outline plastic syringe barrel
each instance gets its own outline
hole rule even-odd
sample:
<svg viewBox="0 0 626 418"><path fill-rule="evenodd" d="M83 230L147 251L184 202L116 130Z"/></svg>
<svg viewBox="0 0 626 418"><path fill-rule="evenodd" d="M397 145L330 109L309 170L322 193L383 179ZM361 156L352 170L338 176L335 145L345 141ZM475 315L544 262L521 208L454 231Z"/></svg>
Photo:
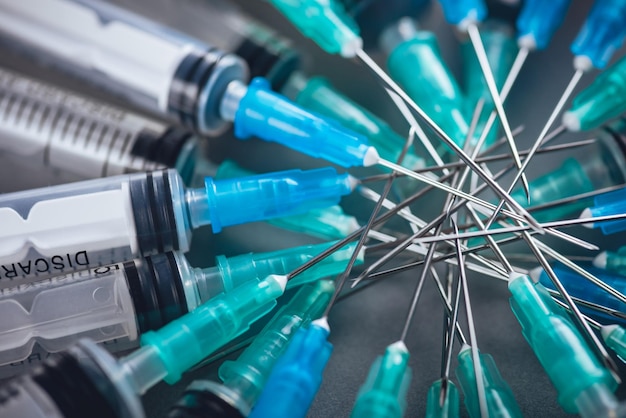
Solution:
<svg viewBox="0 0 626 418"><path fill-rule="evenodd" d="M442 405L440 401L442 381L440 378L431 385L428 391L425 418L455 418L459 417L460 405L460 396L458 390L452 381L448 381L445 397Z"/></svg>
<svg viewBox="0 0 626 418"><path fill-rule="evenodd" d="M18 74L0 68L0 151L20 157L26 167L48 167L50 175L38 180L41 186L80 180L169 167L177 169L187 185L193 176L198 152L198 139L188 130L154 121ZM19 187L19 175L10 187Z"/></svg>
<svg viewBox="0 0 626 418"><path fill-rule="evenodd" d="M332 345L327 340L329 333L329 329L313 323L307 328L299 329L284 353L276 363L261 395L251 413L249 418L263 418L267 417L282 418L304 418L322 382L322 375L333 349Z"/></svg>
<svg viewBox="0 0 626 418"><path fill-rule="evenodd" d="M511 304L514 313L521 325L524 337L532 348L558 393L558 401L565 411L571 413L579 412L579 404L586 396L599 390L604 393L613 391L617 385L610 372L602 366L577 329L565 315L565 311L552 300L547 291L541 284L536 284L526 275L512 274L509 283L509 289L512 295Z"/></svg>
<svg viewBox="0 0 626 418"><path fill-rule="evenodd" d="M184 27L185 33L219 48L235 54L244 60L248 66L251 78L259 76L267 78L274 89L280 89L294 71L300 66L301 56L289 40L264 24L258 21L232 2L223 0L202 1L198 0L187 0L174 2L157 2L150 0L115 0L116 3L141 15L173 27Z"/></svg>
<svg viewBox="0 0 626 418"><path fill-rule="evenodd" d="M228 125L218 114L218 106L227 85L234 80L244 80L248 77L246 65L240 58L119 8L105 2L60 0L27 0L22 2L0 1L0 35L11 40L7 44L24 53L35 51L39 61L49 64L75 76L92 86L99 87L149 112L169 117L205 135L214 136L225 130Z"/></svg>
<svg viewBox="0 0 626 418"><path fill-rule="evenodd" d="M185 218L183 181L175 170L170 170L124 175L14 193L5 194L0 197L0 223L4 226L0 232L0 288L41 280L69 272L87 269L172 250L188 251L191 232Z"/></svg>
<svg viewBox="0 0 626 418"><path fill-rule="evenodd" d="M145 414L140 399L134 392L131 382L120 371L114 358L100 346L85 338L57 356L46 360L41 366L28 374L9 381L0 391L3 396L0 402L0 415L5 418L76 418L94 416L105 418L144 418Z"/></svg>
<svg viewBox="0 0 626 418"><path fill-rule="evenodd" d="M97 342L105 343L106 349L113 352L138 347L138 334L159 328L196 307L198 302L193 299L196 292L191 283L181 274L184 270L184 256L169 252L137 260L82 271L0 291L0 310L9 315L0 328L0 366L0 379L21 373L36 366L43 360L66 348L81 338L87 337Z"/></svg>

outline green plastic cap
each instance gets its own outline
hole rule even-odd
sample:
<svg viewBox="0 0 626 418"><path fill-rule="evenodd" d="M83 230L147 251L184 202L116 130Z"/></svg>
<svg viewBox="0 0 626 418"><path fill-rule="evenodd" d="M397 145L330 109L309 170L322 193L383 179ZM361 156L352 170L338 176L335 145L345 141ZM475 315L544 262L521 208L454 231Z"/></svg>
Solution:
<svg viewBox="0 0 626 418"><path fill-rule="evenodd" d="M170 384L176 383L183 373L219 348L247 330L252 323L269 312L276 304L276 298L283 294L286 284L286 276L270 276L262 280L253 280L243 284L229 293L225 293L210 300L189 313L171 322L157 331L151 331L141 336L141 346L148 346L157 353L160 361L168 373L163 380Z"/></svg>
<svg viewBox="0 0 626 418"><path fill-rule="evenodd" d="M606 269L607 271L616 273L623 276L626 276L626 246L622 246L616 252L608 251L605 252L605 257L602 264L605 265L598 265L595 260L593 264L598 267Z"/></svg>
<svg viewBox="0 0 626 418"><path fill-rule="evenodd" d="M282 354L297 330L306 326L321 315L327 306L335 290L333 281L322 280L302 287L283 308L274 315L272 319L263 329L248 348L241 354L237 360L224 362L219 369L219 376L228 388L230 393L236 393L238 398L244 400L250 409L259 397L276 361Z"/></svg>
<svg viewBox="0 0 626 418"><path fill-rule="evenodd" d="M511 306L514 313L522 327L523 334L558 392L558 401L565 411L571 413L579 412L575 400L595 385L603 385L614 391L617 385L610 372L602 366L577 329L566 316L566 312L553 301L545 288L540 284L535 282L527 275L512 274L509 283L509 289L512 295Z"/></svg>
<svg viewBox="0 0 626 418"><path fill-rule="evenodd" d="M371 368L366 381L359 391L351 416L352 418L370 417L401 418L404 414L406 407L406 394L410 383L412 371L408 365L409 353L402 340L388 346L383 356L379 356L373 364Z"/></svg>
<svg viewBox="0 0 626 418"><path fill-rule="evenodd" d="M345 11L339 2L332 0L321 1L315 0L268 0L295 25L302 34L311 39L327 52L331 54L339 54L349 59L356 55L356 51L362 48L362 40L358 34L359 32L357 24Z"/></svg>
<svg viewBox="0 0 626 418"><path fill-rule="evenodd" d="M427 405L425 418L459 418L460 402L460 398L458 390L452 381L448 380L446 393L442 404L440 398L442 382L441 379L434 382L429 389L427 396Z"/></svg>
<svg viewBox="0 0 626 418"><path fill-rule="evenodd" d="M501 375L492 356L488 354L479 353L488 411L490 417L507 417L514 418L523 416L510 388ZM456 370L456 374L462 389L465 398L464 402L471 418L477 418L481 417L474 365L470 346L466 345L462 347L458 357L458 366Z"/></svg>
<svg viewBox="0 0 626 418"><path fill-rule="evenodd" d="M464 99L462 92L448 67L442 59L434 33L423 31L415 32L414 37L397 45L389 55L387 65L391 76L424 111L431 118L443 129L458 146L462 148L468 131L468 124L463 113Z"/></svg>
<svg viewBox="0 0 626 418"><path fill-rule="evenodd" d="M592 84L576 96L573 102L572 108L563 115L563 123L570 131L585 131L598 128L610 120L620 115L626 111L626 56L607 69L599 74Z"/></svg>
<svg viewBox="0 0 626 418"><path fill-rule="evenodd" d="M608 347L610 347L622 360L626 362L626 331L623 327L614 324L601 327L601 334Z"/></svg>

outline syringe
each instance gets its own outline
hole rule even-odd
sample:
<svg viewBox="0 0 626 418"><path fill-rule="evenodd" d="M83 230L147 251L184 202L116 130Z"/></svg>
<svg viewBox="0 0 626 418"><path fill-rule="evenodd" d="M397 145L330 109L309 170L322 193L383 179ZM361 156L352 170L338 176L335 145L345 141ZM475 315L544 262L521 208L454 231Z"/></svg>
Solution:
<svg viewBox="0 0 626 418"><path fill-rule="evenodd" d="M0 287L10 287L23 283L40 280L68 272L82 270L173 250L188 251L192 230L210 224L214 233L220 232L223 227L305 212L311 209L337 204L341 196L350 193L356 182L349 174L338 175L333 168L306 171L295 170L227 180L217 180L207 177L204 188L184 190L180 176L174 169L162 171L124 175L3 195L0 199L0 223L4 226L0 232Z"/></svg>
<svg viewBox="0 0 626 418"><path fill-rule="evenodd" d="M223 383L204 380L194 381L187 389L180 400L170 410L167 418L222 418L247 417L258 399L277 359L281 356L298 330L308 326L312 319L318 317L326 307L335 289L332 281L319 281L315 283L304 286L291 299L289 303L276 313L251 344L236 360L224 362L219 369L219 375Z"/></svg>
<svg viewBox="0 0 626 418"><path fill-rule="evenodd" d="M270 276L260 281L255 279L229 293L214 299L157 331L151 331L142 335L141 342L142 346L127 356L117 360L101 347L88 340L82 340L55 360L47 362L33 373L10 382L6 393L8 397L0 406L0 414L4 417L37 417L72 418L94 416L95 410L102 418L141 418L145 416L139 396L162 380L172 384L178 381L183 373L217 349L248 329L250 325L271 310L284 290L286 282L279 276Z"/></svg>
<svg viewBox="0 0 626 418"><path fill-rule="evenodd" d="M265 253L246 254L233 257L217 256L217 267L201 269L192 267L182 253L170 252L128 262L79 272L5 290L0 293L0 312L7 314L7 320L0 325L0 367L0 377L6 377L35 366L38 361L64 349L83 336L105 344L109 351L118 351L136 347L138 334L159 328L222 293L229 293L250 280L260 280L271 274L286 274L328 248L333 243L324 243ZM290 288L322 278L341 274L357 244L350 244L288 283ZM357 263L364 263L362 251Z"/></svg>
<svg viewBox="0 0 626 418"><path fill-rule="evenodd" d="M95 1L45 0L27 0L18 4L10 1L0 1L0 32L11 45L24 53L37 52L37 57L88 83L102 87L146 111L170 117L204 135L214 136L227 128L228 122L234 122L235 136L245 139L255 136L265 140L277 142L314 157L328 159L345 167L377 164L378 156L375 149L366 145L366 139L334 122L302 109L285 98L271 91L267 81L256 77L249 87L243 82L247 77L247 67L239 57L222 51L111 5Z"/></svg>
<svg viewBox="0 0 626 418"><path fill-rule="evenodd" d="M292 42L264 24L256 20L231 1L221 0L188 0L173 2L166 0L113 0L112 3L167 26L184 28L184 32L197 39L236 55L243 59L248 66L251 78L263 77L269 80L273 90L279 91L292 74L300 67L301 53L293 47Z"/></svg>
<svg viewBox="0 0 626 418"><path fill-rule="evenodd" d="M177 169L185 184L189 185L194 175L203 176L209 174L195 171L205 165L198 149L198 138L189 131L150 120L20 75L0 68L0 152L6 156L19 156L26 166L30 165L48 168L58 175L40 180L41 186L85 179L111 176L125 173L169 167ZM19 175L13 181L20 183Z"/></svg>

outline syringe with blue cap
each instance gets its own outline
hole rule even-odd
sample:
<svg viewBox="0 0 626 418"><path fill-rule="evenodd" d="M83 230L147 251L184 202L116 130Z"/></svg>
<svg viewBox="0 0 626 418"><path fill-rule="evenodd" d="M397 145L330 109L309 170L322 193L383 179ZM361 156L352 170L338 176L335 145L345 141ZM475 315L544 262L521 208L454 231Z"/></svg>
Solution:
<svg viewBox="0 0 626 418"><path fill-rule="evenodd" d="M313 318L317 318L327 306L335 289L333 282L324 280L303 286L291 299L288 304L279 310L237 359L224 362L219 369L219 376L223 383L206 380L197 380L192 382L180 399L168 412L168 418L203 417L210 418L247 417L256 403L275 364L299 330L308 326Z"/></svg>
<svg viewBox="0 0 626 418"><path fill-rule="evenodd" d="M95 407L103 417L145 417L140 396L162 380L172 385L181 379L182 374L216 350L247 330L251 324L272 310L276 303L276 299L283 294L286 284L283 276L271 275L261 280L251 280L229 293L221 295L156 331L150 331L141 335L141 347L120 359L116 359L103 348L88 340L82 340L29 375L11 382L11 400L0 405L0 412L3 417L50 416L46 411L52 410L59 417L91 416ZM74 395L68 398L67 393Z"/></svg>
<svg viewBox="0 0 626 418"><path fill-rule="evenodd" d="M582 219L590 219L609 215L613 215L626 213L626 187L617 190L595 196L593 201L593 205L584 209L579 217ZM620 219L606 222L589 222L584 224L586 227L595 229L599 228L604 235L609 235L626 230L626 220Z"/></svg>
<svg viewBox="0 0 626 418"><path fill-rule="evenodd" d="M5 290L0 295L0 310L8 316L0 327L0 367L0 376L6 377L37 365L36 361L28 361L18 367L12 365L32 357L43 359L66 348L80 338L87 337L106 346L109 351L126 350L137 346L139 334L159 328L221 294L230 292L251 280L260 280L271 274L286 274L331 246L332 243L303 246L263 253L251 253L230 257L221 255L216 258L216 267L194 268L180 252L169 252L127 262L79 272ZM289 288L341 273L345 268L356 244L347 245L288 283ZM364 255L361 251L356 263L363 263Z"/></svg>
<svg viewBox="0 0 626 418"><path fill-rule="evenodd" d="M210 224L214 233L219 233L223 227L305 212L313 208L337 204L341 196L350 193L356 184L354 178L347 174L338 175L332 167L307 171L294 170L227 180L217 180L207 177L203 188L185 190L180 177L174 169L119 176L2 195L0 199L0 217L2 221L0 262L4 267L0 282L6 287L47 278L67 272L81 270L172 250L188 251L193 229Z"/></svg>
<svg viewBox="0 0 626 418"><path fill-rule="evenodd" d="M0 1L1 20L6 18L8 22L0 22L0 33L11 41L12 46L27 52L37 51L39 56L54 62L63 70L124 97L131 103L149 112L171 117L205 135L213 136L223 131L230 121L234 122L234 131L237 138L246 139L254 136L270 141L277 142L316 158L323 158L345 167L381 164L389 166L393 163L380 158L376 149L367 145L367 139L343 127L336 122L307 111L271 90L267 80L255 78L249 86L244 83L247 72L245 63L241 59L161 26L109 4L95 1L76 2L69 0L30 0L20 5ZM98 53L82 54L84 48ZM118 62L127 63L123 68Z"/></svg>
<svg viewBox="0 0 626 418"><path fill-rule="evenodd" d="M619 405L613 393L618 384L610 371L601 364L596 356L588 346L586 341L567 316L567 312L553 301L545 288L540 284L534 282L528 275L512 274L509 283L509 289L512 294L511 305L514 313L521 325L523 334L539 360L558 393L558 402L567 413L578 413L585 418L610 416Z"/></svg>
<svg viewBox="0 0 626 418"><path fill-rule="evenodd" d="M534 219L516 202L468 155L431 119L423 109L413 101L401 87L388 76L362 48L363 41L358 34L359 29L354 21L337 1L301 0L296 2L281 0L271 0L272 4L288 18L303 34L316 42L322 49L332 54L339 54L346 58L357 57L383 82L385 86L398 96L432 128L439 138L493 189L496 193L510 204L518 214L522 215L525 220L538 230L543 230ZM378 157L378 164L407 175L416 178L412 172ZM420 180L441 188L441 185L436 185L425 179ZM459 194L453 189L448 187L447 192ZM466 193L462 198L472 200Z"/></svg>

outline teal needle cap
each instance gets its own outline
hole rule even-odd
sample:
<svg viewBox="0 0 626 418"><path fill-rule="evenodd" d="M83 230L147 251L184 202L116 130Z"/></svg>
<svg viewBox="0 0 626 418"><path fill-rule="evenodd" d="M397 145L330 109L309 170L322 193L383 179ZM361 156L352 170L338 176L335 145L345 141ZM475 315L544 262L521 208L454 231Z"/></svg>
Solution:
<svg viewBox="0 0 626 418"><path fill-rule="evenodd" d="M408 365L409 353L405 345L401 340L386 347L384 355L377 358L371 368L365 383L360 389L351 416L355 418L367 417L376 418L402 418L406 409L406 394L410 384L412 371Z"/></svg>

